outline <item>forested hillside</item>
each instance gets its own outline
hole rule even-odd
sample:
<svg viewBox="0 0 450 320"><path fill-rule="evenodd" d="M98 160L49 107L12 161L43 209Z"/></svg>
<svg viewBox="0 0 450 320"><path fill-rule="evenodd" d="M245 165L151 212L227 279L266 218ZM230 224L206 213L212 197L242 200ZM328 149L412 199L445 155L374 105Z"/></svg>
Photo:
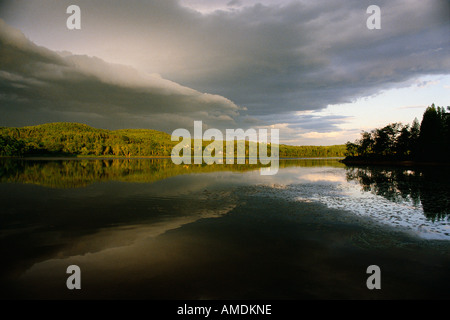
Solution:
<svg viewBox="0 0 450 320"><path fill-rule="evenodd" d="M171 140L171 135L160 131L144 129L132 129L116 130L96 129L84 124L72 123L51 123L41 125L17 128L11 127L0 127L0 156L24 156L43 155L76 156L133 157L169 157L173 147L179 142ZM343 157L346 149L345 145L331 146L296 146L280 145L280 157ZM203 141L203 148L211 142Z"/></svg>
<svg viewBox="0 0 450 320"><path fill-rule="evenodd" d="M6 127L0 128L0 154L4 156L45 154L68 155L118 156L169 156L172 147L177 143L172 141L169 134L153 130L112 130L96 129L83 124L73 123L51 123L42 125L17 128L10 128Z"/></svg>

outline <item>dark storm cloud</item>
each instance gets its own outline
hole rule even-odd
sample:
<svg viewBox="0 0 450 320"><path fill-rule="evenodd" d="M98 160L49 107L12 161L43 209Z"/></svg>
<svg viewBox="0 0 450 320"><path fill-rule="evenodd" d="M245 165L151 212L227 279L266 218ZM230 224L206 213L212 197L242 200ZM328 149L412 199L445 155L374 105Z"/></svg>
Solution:
<svg viewBox="0 0 450 320"><path fill-rule="evenodd" d="M221 59L226 68L216 68L202 77L179 80L194 87L202 87L226 96L247 106L251 114L259 115L302 110L316 110L334 104L350 102L358 97L370 95L415 77L427 74L449 73L450 67L448 6L442 1L421 2L417 1L377 1L382 10L382 30L370 30L366 29L366 9L370 2L364 1L319 1L294 3L281 7L255 6L244 10L238 14L222 12L209 16L205 25L210 35L219 34L223 36L211 41L214 47L221 47L224 53Z"/></svg>
<svg viewBox="0 0 450 320"><path fill-rule="evenodd" d="M297 129L312 130L319 133L337 131L341 129L336 125L345 123L349 117L343 116L328 115L326 116L308 115L298 116L298 119L294 121L289 123L288 127L292 129Z"/></svg>
<svg viewBox="0 0 450 320"><path fill-rule="evenodd" d="M232 0L228 2L227 5L228 6L242 6L243 2L242 4L242 1L238 0Z"/></svg>
<svg viewBox="0 0 450 320"><path fill-rule="evenodd" d="M234 124L233 118L238 116L240 108L226 98L215 95L205 94L164 79L157 75L144 74L125 66L109 64L98 58L68 54L60 55L45 48L37 46L25 38L21 32L8 26L0 19L0 52L1 124L13 123L28 124L38 121L72 121L77 120L100 126L117 127L151 127L166 131L167 127L191 126L194 120L203 119L206 125L221 127Z"/></svg>
<svg viewBox="0 0 450 320"><path fill-rule="evenodd" d="M314 132L323 133L337 131L342 130L337 126L345 123L351 118L350 116L334 115L319 115L317 114L309 113L307 114L295 114L297 115L289 114L279 115L276 120L280 124L285 124L285 128L291 129L291 132L314 131ZM270 123L272 116L268 115L259 117L261 121L265 125L271 124Z"/></svg>
<svg viewBox="0 0 450 320"><path fill-rule="evenodd" d="M22 26L25 33L38 43L54 47L64 43L68 50L99 56L108 61L129 64L142 71L161 74L165 78L202 92L210 92L227 98L248 109L239 116L228 102L199 103L197 94L178 94L162 95L148 89L129 87L109 81L98 82L84 67L83 72L64 65L75 60L55 58L54 67L65 77L52 80L45 78L44 83L59 89L27 91L28 95L16 87L33 85L21 82L34 81L34 86L43 85L41 77L31 76L23 70L6 75L19 77L12 81L3 75L2 86L16 86L8 89L10 100L25 108L26 100L36 94L48 110L57 110L44 104L44 96L56 102L70 97L70 106L65 112L91 115L106 126L130 119L143 123L152 118L159 119L150 123L169 127L172 121L190 121L194 115L199 121L208 117L226 120L229 116L239 124L257 125L260 120L269 124L288 123L290 128L314 129L318 133L336 129L346 119L297 116L296 111L319 111L330 105L351 102L359 98L376 94L385 89L401 86L407 81L426 75L450 73L449 2L444 0L380 0L375 2L381 9L381 30L367 30L367 6L374 4L372 0L287 1L283 4L246 6L245 0L238 9L217 11L209 14L202 14L174 0L76 1L82 9L83 25L81 32L74 33L61 28L67 17L64 11L71 1L51 1L15 0L2 9L4 18L14 24ZM187 106L197 113L187 115L183 106ZM90 58L76 57L89 65ZM115 116L105 114L105 110L113 110ZM167 122L160 120L163 114ZM240 1L229 1L235 5Z"/></svg>

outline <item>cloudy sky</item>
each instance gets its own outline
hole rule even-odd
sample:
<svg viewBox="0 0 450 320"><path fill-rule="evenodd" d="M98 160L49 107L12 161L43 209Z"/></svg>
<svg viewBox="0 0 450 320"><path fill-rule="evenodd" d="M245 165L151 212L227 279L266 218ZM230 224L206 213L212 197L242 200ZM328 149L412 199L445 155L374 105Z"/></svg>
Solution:
<svg viewBox="0 0 450 320"><path fill-rule="evenodd" d="M95 0L0 0L0 126L21 126L57 121L82 122L99 128L152 128L170 133L177 128L192 129L194 120L202 120L205 126L222 129L272 127L280 129L281 142L300 145L329 145L357 139L361 130L368 130L394 122L411 123L416 116L420 120L426 107L432 103L441 106L450 105L450 0L320 0ZM81 30L69 30L66 26L67 6L77 4L81 10ZM381 7L381 30L369 30L365 24L370 15L365 11L372 3Z"/></svg>

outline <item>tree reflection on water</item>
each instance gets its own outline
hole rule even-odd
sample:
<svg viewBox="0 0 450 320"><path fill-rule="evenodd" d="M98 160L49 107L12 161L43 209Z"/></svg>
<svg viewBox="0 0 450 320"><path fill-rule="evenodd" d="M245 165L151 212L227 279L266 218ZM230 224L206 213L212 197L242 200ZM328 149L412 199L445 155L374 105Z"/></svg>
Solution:
<svg viewBox="0 0 450 320"><path fill-rule="evenodd" d="M346 168L346 177L348 181L357 181L361 186L363 191L372 193L394 202L411 201L414 206L422 206L425 216L432 221L446 219L450 213L450 168L446 167L408 167L360 166L350 166Z"/></svg>

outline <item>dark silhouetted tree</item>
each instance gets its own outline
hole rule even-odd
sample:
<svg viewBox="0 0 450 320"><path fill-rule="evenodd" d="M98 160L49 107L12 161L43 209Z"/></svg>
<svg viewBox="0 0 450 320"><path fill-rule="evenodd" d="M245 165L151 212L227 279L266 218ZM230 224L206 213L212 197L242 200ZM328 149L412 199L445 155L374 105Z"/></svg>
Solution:
<svg viewBox="0 0 450 320"><path fill-rule="evenodd" d="M430 108L429 106L424 113L420 128L418 158L422 160L436 160L442 155L443 143L443 113L440 107L436 108L433 103Z"/></svg>

